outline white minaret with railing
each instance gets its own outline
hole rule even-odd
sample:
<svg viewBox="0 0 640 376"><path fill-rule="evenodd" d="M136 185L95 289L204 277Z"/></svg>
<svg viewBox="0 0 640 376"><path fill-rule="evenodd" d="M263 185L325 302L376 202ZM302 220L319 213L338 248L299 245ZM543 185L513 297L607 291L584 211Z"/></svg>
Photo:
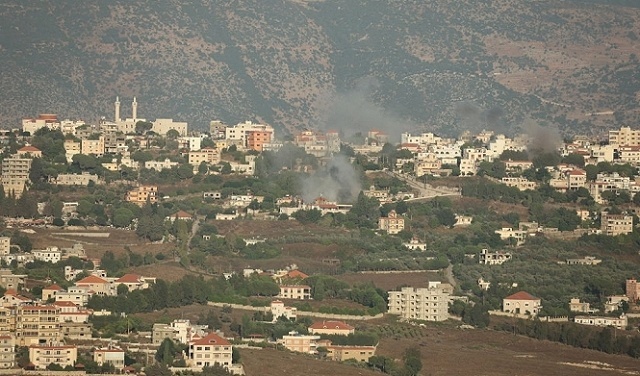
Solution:
<svg viewBox="0 0 640 376"><path fill-rule="evenodd" d="M137 119L137 104L136 97L134 97L132 104L132 117L134 120Z"/></svg>
<svg viewBox="0 0 640 376"><path fill-rule="evenodd" d="M116 100L114 104L115 106L115 116L114 120L115 122L119 122L120 120L120 104L119 97L116 97Z"/></svg>

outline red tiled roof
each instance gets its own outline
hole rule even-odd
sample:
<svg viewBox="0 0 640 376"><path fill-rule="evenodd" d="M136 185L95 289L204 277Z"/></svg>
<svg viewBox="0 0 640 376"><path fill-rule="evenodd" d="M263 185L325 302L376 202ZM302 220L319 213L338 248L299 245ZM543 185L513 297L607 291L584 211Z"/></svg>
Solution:
<svg viewBox="0 0 640 376"><path fill-rule="evenodd" d="M73 302L69 301L57 301L53 303L53 305L58 306L74 307L78 307Z"/></svg>
<svg viewBox="0 0 640 376"><path fill-rule="evenodd" d="M136 274L129 273L124 275L115 281L117 283L139 283L141 278L141 276Z"/></svg>
<svg viewBox="0 0 640 376"><path fill-rule="evenodd" d="M224 338L221 337L215 333L209 333L209 334L202 338L191 342L192 345L226 345L224 346L231 345L229 341Z"/></svg>
<svg viewBox="0 0 640 376"><path fill-rule="evenodd" d="M54 290L58 291L63 290L59 285L55 284L49 286L44 288L46 290Z"/></svg>
<svg viewBox="0 0 640 376"><path fill-rule="evenodd" d="M18 152L40 152L41 150L33 146L29 145L27 146L25 146L18 150Z"/></svg>
<svg viewBox="0 0 640 376"><path fill-rule="evenodd" d="M93 275L90 275L76 282L76 285L81 284L94 284L98 283L103 284L108 284L109 282L104 279L101 278Z"/></svg>
<svg viewBox="0 0 640 376"><path fill-rule="evenodd" d="M339 321L336 321L328 320L326 321L321 321L315 322L308 328L311 329L329 329L348 330L352 330L355 328L343 322Z"/></svg>
<svg viewBox="0 0 640 376"><path fill-rule="evenodd" d="M586 175L586 172L583 170L578 169L574 169L574 170L569 171L569 175L575 175L573 176L582 175Z"/></svg>
<svg viewBox="0 0 640 376"><path fill-rule="evenodd" d="M181 210L171 215L171 218L181 219L184 218L191 219L193 216L189 213L182 210Z"/></svg>
<svg viewBox="0 0 640 376"><path fill-rule="evenodd" d="M305 279L309 277L308 275L298 270L292 270L287 273L287 277L290 278L298 278Z"/></svg>
<svg viewBox="0 0 640 376"><path fill-rule="evenodd" d="M527 292L523 291L520 291L505 298L505 299L510 300L540 300L540 299L533 296Z"/></svg>

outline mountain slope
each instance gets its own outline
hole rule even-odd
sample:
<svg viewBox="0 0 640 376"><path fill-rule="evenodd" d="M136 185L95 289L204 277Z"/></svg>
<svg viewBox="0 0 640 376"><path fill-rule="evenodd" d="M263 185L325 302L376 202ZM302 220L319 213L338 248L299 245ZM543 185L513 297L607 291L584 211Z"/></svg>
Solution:
<svg viewBox="0 0 640 376"><path fill-rule="evenodd" d="M80 2L12 1L0 5L0 63L4 68L0 80L0 125L16 127L20 118L51 111L65 117L94 121L100 116L112 117L114 96L121 95L122 116L130 115L127 103L134 95L139 99L139 115L147 118L166 117L189 121L191 127L205 129L211 119L220 119L230 124L246 120L264 121L287 130L311 127L352 128L375 126L391 131L410 127L454 133L463 128L492 128L506 132L519 128L526 118L557 125L568 133L600 132L600 128L637 124L640 77L637 55L640 33L640 9L621 5L593 5L598 1L535 1L497 0L489 2L459 1L273 0L204 1L190 6L178 1L91 1Z"/></svg>

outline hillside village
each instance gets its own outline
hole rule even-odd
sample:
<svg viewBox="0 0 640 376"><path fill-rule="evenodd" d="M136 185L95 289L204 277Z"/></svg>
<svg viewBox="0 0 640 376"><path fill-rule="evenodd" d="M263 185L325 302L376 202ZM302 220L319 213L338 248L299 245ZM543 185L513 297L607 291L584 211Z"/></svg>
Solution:
<svg viewBox="0 0 640 376"><path fill-rule="evenodd" d="M640 131L626 127L610 131L605 141L577 135L563 141L534 134L509 136L488 131L447 139L431 133L391 135L381 131L355 132L310 130L282 137L269 125L248 121L232 126L213 120L207 133L189 130L187 123L168 119L138 119L138 101L133 97L130 118L121 119L120 98L114 102L114 117L90 125L81 120L60 120L52 113L22 120L22 127L1 132L0 251L0 368L101 373L157 374L166 368L182 374L244 374L239 349L269 347L382 371L418 373L415 351L407 350L403 360L388 358L378 350L380 319L421 327L431 322L453 322L457 326L516 331L510 320L522 320L523 334L528 335L527 325L556 325L565 332L577 326L625 332L606 344L615 343L617 353L640 357L638 261L640 238L636 211L640 202ZM525 266L531 261L542 262L558 279L574 270L584 271L584 285L555 292ZM134 315L190 305L201 304L212 310L195 320L165 316L157 322L145 322ZM287 263L282 257L288 245L335 244L337 249L320 257L298 256L301 265ZM108 250L97 253L88 249L126 232L144 243L145 252ZM383 289L372 283L349 283L340 278L345 274L398 273L396 288ZM173 261L188 274L173 281L153 268ZM402 274L414 271L438 276L414 286L403 283ZM41 233L61 238L38 250L34 245ZM599 334L590 334L594 340L582 346L607 352ZM265 225L270 230L253 234L237 230ZM147 265L150 275L130 271ZM158 246L169 252L151 252Z"/></svg>

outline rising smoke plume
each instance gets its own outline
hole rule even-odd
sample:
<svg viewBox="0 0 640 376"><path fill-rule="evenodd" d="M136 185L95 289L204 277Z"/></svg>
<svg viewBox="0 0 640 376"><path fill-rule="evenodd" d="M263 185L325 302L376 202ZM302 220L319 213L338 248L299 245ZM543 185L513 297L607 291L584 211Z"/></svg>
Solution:
<svg viewBox="0 0 640 376"><path fill-rule="evenodd" d="M346 138L358 133L365 135L371 130L378 130L388 134L390 142L398 142L402 133L416 127L412 123L386 110L374 102L373 97L380 84L376 78L366 78L357 82L355 88L351 91L329 95L324 99L321 112L325 114L320 121L320 128L324 130L337 130Z"/></svg>
<svg viewBox="0 0 640 376"><path fill-rule="evenodd" d="M331 201L343 203L354 202L361 190L361 184L359 175L347 158L342 155L335 155L328 163L325 169L320 170L302 181L302 197L305 202L309 203L321 196Z"/></svg>
<svg viewBox="0 0 640 376"><path fill-rule="evenodd" d="M454 113L459 120L462 128L475 134L483 130L492 131L499 134L508 134L509 130L502 118L504 115L504 111L499 107L493 107L488 109L484 109L473 102L467 101L454 103Z"/></svg>
<svg viewBox="0 0 640 376"><path fill-rule="evenodd" d="M526 119L522 126L522 132L528 136L529 139L528 150L532 156L548 153L556 152L563 143L563 139L557 126L553 125L543 126L530 119Z"/></svg>

